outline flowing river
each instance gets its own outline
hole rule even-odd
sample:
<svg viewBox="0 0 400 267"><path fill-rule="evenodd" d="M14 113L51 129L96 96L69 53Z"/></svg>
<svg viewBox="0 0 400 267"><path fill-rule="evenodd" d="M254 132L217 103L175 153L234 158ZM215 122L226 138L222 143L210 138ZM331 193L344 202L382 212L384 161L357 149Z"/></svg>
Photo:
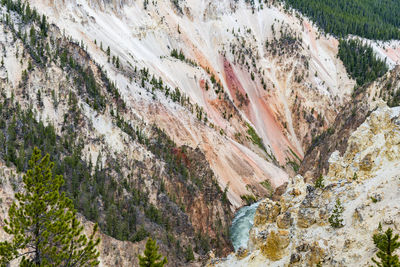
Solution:
<svg viewBox="0 0 400 267"><path fill-rule="evenodd" d="M259 203L255 203L251 205L243 207L237 211L231 225L230 232L230 237L235 251L237 251L240 247L247 248L247 245L249 237L249 232L252 226L253 226L255 213Z"/></svg>

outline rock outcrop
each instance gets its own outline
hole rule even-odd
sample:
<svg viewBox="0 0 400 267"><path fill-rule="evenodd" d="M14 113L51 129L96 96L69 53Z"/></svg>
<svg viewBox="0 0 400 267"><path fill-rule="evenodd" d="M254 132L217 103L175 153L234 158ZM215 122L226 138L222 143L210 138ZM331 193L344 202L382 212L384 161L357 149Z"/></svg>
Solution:
<svg viewBox="0 0 400 267"><path fill-rule="evenodd" d="M396 93L400 88L400 67L397 66L383 77L372 83L368 84L354 92L353 99L341 107L335 120L331 126L324 132L320 135L314 138L314 141L308 149L300 166L299 172L308 182L316 179L321 175L326 175L329 169L329 159L334 151L338 151L342 155L346 151L351 134L367 119L370 114L376 107L378 102L376 101L379 97L391 106L396 103Z"/></svg>
<svg viewBox="0 0 400 267"><path fill-rule="evenodd" d="M322 252L321 244L310 243L295 254L287 254L292 248L293 229L305 230L321 225L330 212L329 208L319 209L321 190L291 184L294 198L302 200L292 210L284 192L289 175L295 172L313 138L329 128L341 107L350 101L343 126L346 137L365 120L372 106L361 105L359 116L351 117L354 104L350 96L355 83L346 73L345 67L337 56L338 42L333 36L321 35L310 20L285 8L281 1L212 0L163 1L67 0L29 0L25 1L2 1L0 31L1 60L0 73L0 99L3 115L0 122L0 159L11 168L17 167L19 176L27 169L24 161L35 144L57 161L66 181L65 191L74 198L75 207L87 220L98 222L103 234L102 263L106 266L128 266L137 264L137 255L143 248L145 238L150 235L156 239L162 253L168 257L170 266L190 266L198 263L186 258L186 250L194 249L195 261L201 261L211 249L219 257L232 251L228 230L234 210L243 205L243 200L259 199L270 195L278 187L271 199L261 203L249 248L237 253L244 261L257 249L273 261L304 262L304 252L315 251L309 260L316 262ZM375 152L369 151L356 166L349 163L334 169L346 176L355 168L364 176L373 171ZM321 154L325 160L336 149L344 153L347 141L338 138L339 144L333 143ZM39 11L36 20L25 14L28 3ZM16 191L21 180L14 180L11 187L0 186L1 190ZM4 203L0 219L4 217L10 202L9 198ZM306 158L314 161L320 155L318 150ZM15 132L15 138L9 138L9 132ZM359 98L360 105L369 102ZM373 199L384 199L383 193ZM359 210L359 218L366 216ZM343 158L335 154L338 162Z"/></svg>
<svg viewBox="0 0 400 267"><path fill-rule="evenodd" d="M239 258L231 254L227 259L218 261L217 266L314 266L318 264L325 266L369 266L376 250L371 237L377 230L380 223L384 229L391 227L396 232L400 231L400 114L400 108L389 108L382 102L377 102L377 108L349 138L347 149L342 157L337 150L332 155L329 161L330 165L328 173L324 178L323 186L317 188L312 184L307 184L302 176L298 175L291 182L279 201L274 201L267 199L260 203L254 219L255 224L251 230L248 248L248 256ZM343 227L333 228L329 222L337 200L341 202L344 210L341 216L343 220Z"/></svg>

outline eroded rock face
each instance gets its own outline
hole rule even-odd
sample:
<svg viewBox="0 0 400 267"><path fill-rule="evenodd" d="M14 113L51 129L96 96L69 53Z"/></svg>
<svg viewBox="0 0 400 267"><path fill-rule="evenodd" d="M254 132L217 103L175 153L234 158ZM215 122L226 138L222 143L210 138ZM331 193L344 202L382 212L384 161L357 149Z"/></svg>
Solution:
<svg viewBox="0 0 400 267"><path fill-rule="evenodd" d="M387 73L384 77L356 92L352 100L342 106L333 124L330 124L330 131L327 131L318 137L316 141L309 147L300 166L299 173L308 181L315 180L322 174L326 175L330 167L328 161L334 151L338 150L342 156L351 145L349 139L353 132L368 118L372 111L379 105L376 100L376 96L381 96L388 103L392 103L393 91L398 89L400 85L400 66L398 66L391 71ZM356 151L361 148L355 147L351 147L352 151ZM375 125L380 125L379 119L376 121ZM379 128L374 128L372 133ZM362 167L368 167L366 164ZM373 117L371 120L375 120Z"/></svg>
<svg viewBox="0 0 400 267"><path fill-rule="evenodd" d="M236 254L239 259L242 259L248 256L249 252L248 250L241 247L241 249L240 247L236 253Z"/></svg>
<svg viewBox="0 0 400 267"><path fill-rule="evenodd" d="M278 231L271 231L268 236L265 243L260 247L262 254L272 261L276 261L281 259L286 254L286 250L285 250L288 246L290 242L289 235L289 231L280 230Z"/></svg>
<svg viewBox="0 0 400 267"><path fill-rule="evenodd" d="M276 218L280 212L280 206L276 203L271 200L266 200L260 204L256 212L254 219L254 224L255 226L260 225L264 225L264 224L273 222L277 219Z"/></svg>
<svg viewBox="0 0 400 267"><path fill-rule="evenodd" d="M388 108L384 103L379 103L377 109L349 138L349 144L342 157L336 151L331 157L328 175L324 177L324 188L317 188L311 184L306 184L303 177L298 175L289 183L286 191L281 197L279 201L265 200L261 202L256 214L254 227L250 230L249 249L249 256L242 258L233 257L217 266L314 266L320 262L323 266L367 266L371 264L370 260L376 252L372 239L373 234L377 232L377 228L380 222L384 230L390 226L396 233L400 227L400 131L399 122L400 108ZM332 215L337 198L341 201L344 210L342 214L343 228L332 228L328 219Z"/></svg>
<svg viewBox="0 0 400 267"><path fill-rule="evenodd" d="M282 229L287 229L291 226L292 222L293 221L291 217L291 213L290 212L286 212L278 216L276 222L278 227Z"/></svg>
<svg viewBox="0 0 400 267"><path fill-rule="evenodd" d="M399 126L397 125L399 109L397 108L390 110L384 103L380 103L377 111L373 112L366 122L359 127L349 139L349 148L342 157L336 152L332 156L329 161L330 165L328 176L333 177L337 180L343 179L347 179L356 175L358 179L364 180L371 177L389 161L395 161L400 159L399 147L400 139Z"/></svg>
<svg viewBox="0 0 400 267"><path fill-rule="evenodd" d="M307 228L309 227L316 222L316 215L314 210L306 208L303 208L299 210L297 216L298 218L297 222L297 226L301 228Z"/></svg>

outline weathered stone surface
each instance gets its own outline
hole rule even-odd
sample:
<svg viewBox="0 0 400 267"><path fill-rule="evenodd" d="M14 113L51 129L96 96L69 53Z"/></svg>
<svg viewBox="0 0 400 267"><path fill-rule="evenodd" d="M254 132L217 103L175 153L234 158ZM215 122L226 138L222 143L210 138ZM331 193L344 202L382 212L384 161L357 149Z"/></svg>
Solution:
<svg viewBox="0 0 400 267"><path fill-rule="evenodd" d="M360 169L364 171L370 171L372 167L373 162L372 161L372 156L373 155L369 154L365 156L362 160L360 164Z"/></svg>
<svg viewBox="0 0 400 267"><path fill-rule="evenodd" d="M302 203L301 202L302 207L307 208L314 208L318 207L318 199L315 191L316 191L315 187L314 187L310 185L308 186L307 187L307 194Z"/></svg>
<svg viewBox="0 0 400 267"><path fill-rule="evenodd" d="M298 214L297 225L301 228L307 228L314 224L316 222L316 218L315 214L316 214L315 210L307 208L301 208L300 210L299 208Z"/></svg>
<svg viewBox="0 0 400 267"><path fill-rule="evenodd" d="M310 250L310 245L307 243L302 243L302 244L296 247L296 251L299 252L305 252Z"/></svg>
<svg viewBox="0 0 400 267"><path fill-rule="evenodd" d="M300 261L301 259L301 255L297 253L293 253L292 255L291 253L290 260L290 264L296 263Z"/></svg>
<svg viewBox="0 0 400 267"><path fill-rule="evenodd" d="M277 201L279 201L283 193L286 191L288 184L286 181L285 183L275 189L274 193L272 197L272 200Z"/></svg>
<svg viewBox="0 0 400 267"><path fill-rule="evenodd" d="M242 247L241 248L240 247L236 253L236 256L238 259L242 259L246 257L247 257L247 256L249 252L248 250Z"/></svg>
<svg viewBox="0 0 400 267"><path fill-rule="evenodd" d="M312 185L304 183L304 179L300 176L296 176L278 202L267 200L260 208L259 224L250 231L250 239L256 237L257 241L249 251L249 255L240 266L270 266L274 267L289 266L315 266L320 262L324 267L353 266L370 266L370 260L376 252L372 237L381 221L384 230L390 227L397 233L400 228L400 193L400 126L394 123L400 115L400 108L390 109L382 105L374 113L373 118L368 119L350 137L349 146L342 156L339 152L332 153L328 175L324 177L325 188L317 189ZM344 227L336 229L331 227L328 220L338 197L341 201L344 209L342 214Z"/></svg>
<svg viewBox="0 0 400 267"><path fill-rule="evenodd" d="M279 260L284 256L286 252L285 250L288 246L290 241L289 237L289 233L286 231L272 231L268 236L266 242L261 247L261 252L269 259L273 261L275 261Z"/></svg>
<svg viewBox="0 0 400 267"><path fill-rule="evenodd" d="M284 229L288 229L291 225L293 220L290 212L286 212L278 216L276 222L278 227Z"/></svg>
<svg viewBox="0 0 400 267"><path fill-rule="evenodd" d="M307 266L315 266L319 263L321 262L321 261L324 257L324 250L319 246L317 242L316 242L310 247L310 251L307 253L305 259L306 257Z"/></svg>
<svg viewBox="0 0 400 267"><path fill-rule="evenodd" d="M256 226L261 225L265 225L263 224L274 222L277 216L279 215L280 211L280 205L272 201L267 199L261 203L260 204L256 212L254 219L254 225Z"/></svg>

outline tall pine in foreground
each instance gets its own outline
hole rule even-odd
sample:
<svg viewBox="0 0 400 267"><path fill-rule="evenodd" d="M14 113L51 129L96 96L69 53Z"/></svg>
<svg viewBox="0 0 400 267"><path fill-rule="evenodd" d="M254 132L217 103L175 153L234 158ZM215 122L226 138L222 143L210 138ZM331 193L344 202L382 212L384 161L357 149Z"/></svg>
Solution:
<svg viewBox="0 0 400 267"><path fill-rule="evenodd" d="M394 237L391 227L384 233L373 234L373 240L376 246L379 250L376 255L378 258L378 260L372 258L372 261L379 267L400 267L400 263L398 255L394 254L394 251L400 247L400 242L398 242L399 236L397 233Z"/></svg>
<svg viewBox="0 0 400 267"><path fill-rule="evenodd" d="M5 265L16 259L20 259L20 266L61 266L65 267L80 266L95 266L99 264L98 258L99 254L96 248L100 241L95 235L97 231L97 225L95 225L92 234L88 237L82 233L83 227L78 220L71 200L63 193L58 192L64 181L61 175L54 176L52 171L54 164L50 159L48 154L42 158L41 151L36 147L29 162L29 169L23 179L24 189L14 195L16 199L9 209L9 220L5 220L4 232L13 236L11 241L0 242L0 265Z"/></svg>
<svg viewBox="0 0 400 267"><path fill-rule="evenodd" d="M144 254L144 256L139 255L139 266L142 267L163 267L167 262L167 258L165 257L161 260L162 255L157 252L159 248L155 240L152 240L152 238L149 238L146 243Z"/></svg>

